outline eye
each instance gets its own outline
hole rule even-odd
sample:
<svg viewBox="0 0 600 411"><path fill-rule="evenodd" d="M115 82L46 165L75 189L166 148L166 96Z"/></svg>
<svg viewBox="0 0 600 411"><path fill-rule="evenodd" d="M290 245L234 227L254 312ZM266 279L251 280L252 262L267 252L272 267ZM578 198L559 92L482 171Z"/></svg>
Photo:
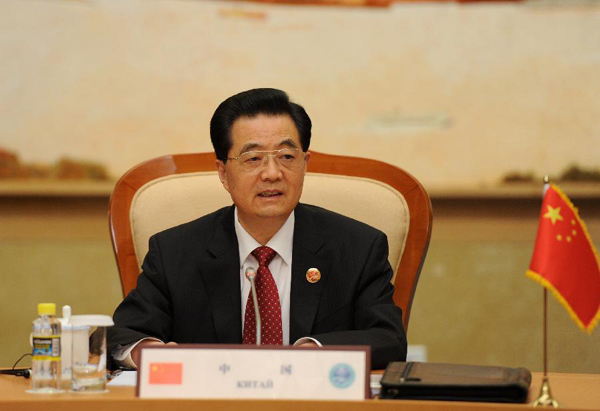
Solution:
<svg viewBox="0 0 600 411"><path fill-rule="evenodd" d="M297 155L298 154L292 151L283 151L285 152L280 152L278 156L279 159L285 161L292 161L296 159Z"/></svg>
<svg viewBox="0 0 600 411"><path fill-rule="evenodd" d="M248 164L257 163L262 161L264 156L259 152L255 152L251 151L243 154L240 157L243 162Z"/></svg>

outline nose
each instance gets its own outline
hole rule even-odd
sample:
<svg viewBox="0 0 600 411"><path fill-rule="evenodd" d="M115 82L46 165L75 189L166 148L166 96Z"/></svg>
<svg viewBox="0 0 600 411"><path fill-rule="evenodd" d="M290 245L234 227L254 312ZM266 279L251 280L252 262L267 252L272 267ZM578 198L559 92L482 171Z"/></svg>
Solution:
<svg viewBox="0 0 600 411"><path fill-rule="evenodd" d="M261 176L263 180L267 180L274 181L280 179L282 175L282 173L274 155L267 155L264 160L263 167L261 172Z"/></svg>

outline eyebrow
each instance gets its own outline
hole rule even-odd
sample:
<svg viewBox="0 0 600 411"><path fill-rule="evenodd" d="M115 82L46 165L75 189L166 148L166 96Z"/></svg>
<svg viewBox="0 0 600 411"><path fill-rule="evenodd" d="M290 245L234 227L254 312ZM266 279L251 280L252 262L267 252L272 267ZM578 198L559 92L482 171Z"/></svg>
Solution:
<svg viewBox="0 0 600 411"><path fill-rule="evenodd" d="M242 154L249 151L254 151L254 149L259 148L261 146L257 143L248 143L241 148L240 154ZM279 147L285 146L286 147L295 148L299 148L295 141L291 139L284 139L286 140L282 140L279 144Z"/></svg>
<svg viewBox="0 0 600 411"><path fill-rule="evenodd" d="M248 151L252 151L255 148L259 147L259 144L257 143L249 143L245 145L244 145L240 151L240 154L242 154Z"/></svg>

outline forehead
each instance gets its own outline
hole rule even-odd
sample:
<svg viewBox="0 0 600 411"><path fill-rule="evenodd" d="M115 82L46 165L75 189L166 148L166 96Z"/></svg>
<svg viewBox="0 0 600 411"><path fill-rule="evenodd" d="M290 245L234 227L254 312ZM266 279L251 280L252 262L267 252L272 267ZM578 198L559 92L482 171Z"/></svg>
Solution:
<svg viewBox="0 0 600 411"><path fill-rule="evenodd" d="M280 115L272 116L261 114L254 117L239 117L233 124L231 130L232 145L231 150L234 152L243 148L265 149L270 148L275 148L283 145L288 146L290 140L300 147L299 135L295 123L289 115Z"/></svg>

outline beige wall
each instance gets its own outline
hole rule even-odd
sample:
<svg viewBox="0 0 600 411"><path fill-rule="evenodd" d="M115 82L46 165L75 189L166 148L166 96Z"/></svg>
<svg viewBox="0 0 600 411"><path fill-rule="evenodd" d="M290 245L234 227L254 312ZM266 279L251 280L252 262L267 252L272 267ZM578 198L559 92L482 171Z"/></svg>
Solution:
<svg viewBox="0 0 600 411"><path fill-rule="evenodd" d="M1 195L0 200L0 291L0 319L2 326L0 345L0 367L10 367L23 354L31 351L29 343L32 322L37 314L37 302L56 302L60 316L60 307L66 304L72 305L73 314L111 314L121 299L121 291L109 237L107 214L108 196L87 198L35 197L16 197ZM27 358L23 364L29 364L31 358Z"/></svg>
<svg viewBox="0 0 600 411"><path fill-rule="evenodd" d="M453 198L434 198L434 228L430 249L416 294L409 332L409 343L428 345L429 361L522 366L542 372L542 322L543 292L541 286L524 276L532 255L538 221L540 200L533 196L529 198L509 199L500 197L467 199ZM549 294L548 301L549 369L554 371L600 373L600 358L598 354L600 335L597 329L591 336L579 330L562 306ZM579 198L573 200L580 210L595 243L600 245L600 203L597 197L589 199Z"/></svg>

